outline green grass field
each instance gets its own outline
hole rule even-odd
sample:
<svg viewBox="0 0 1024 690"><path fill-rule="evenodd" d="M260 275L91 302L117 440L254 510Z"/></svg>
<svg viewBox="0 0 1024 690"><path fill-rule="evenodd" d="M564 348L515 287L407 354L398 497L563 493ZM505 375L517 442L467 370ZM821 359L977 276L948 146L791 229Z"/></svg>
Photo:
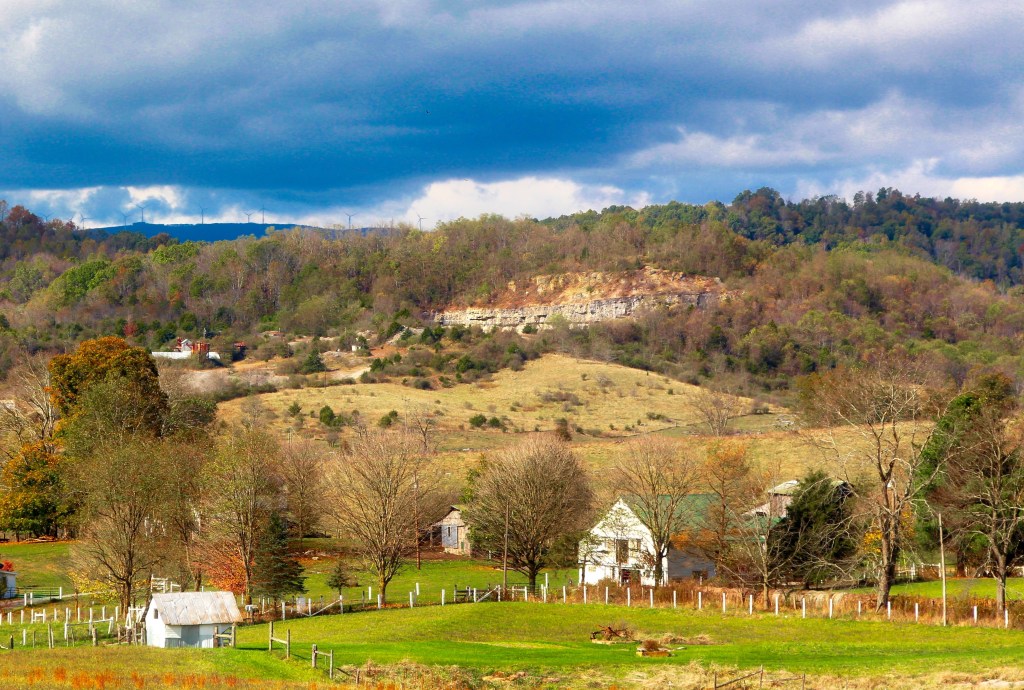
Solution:
<svg viewBox="0 0 1024 690"><path fill-rule="evenodd" d="M406 687L492 687L481 679L518 672L525 674L519 687L706 687L712 668L727 676L763 665L771 675L809 674L808 687L893 688L948 687L955 682L973 683L992 678L1024 679L1019 650L1024 642L1024 632L980 627L949 627L870 621L802 619L795 615L731 614L724 616L715 611L630 608L597 604L484 603L383 610L276 622L275 636L291 635L293 660L283 661L281 650L266 652L268 625L240 627L238 650L166 650L81 647L0 652L0 684L6 678L21 681L41 672L33 687L235 687L239 679L260 678L271 687L294 688L310 682L325 683L324 673L309 670L310 649L315 642L321 651L334 651L336 667L383 668L383 678L429 676L426 683ZM665 659L638 658L635 642L600 646L589 642L590 633L606 625L631 628L638 639L666 639L675 656ZM0 639L10 632L0 627ZM29 683L10 682L13 688Z"/></svg>
<svg viewBox="0 0 1024 690"><path fill-rule="evenodd" d="M536 674L581 677L590 671L622 680L635 671L651 672L661 666L687 666L692 663L732 668L755 668L763 664L769 670L854 677L924 676L938 672L959 673L1019 665L1024 633L980 628L945 628L908 624L739 615L731 616L685 610L625 608L620 606L503 603L393 610L291 621L276 624L275 635L291 630L294 654L308 657L312 642L322 650L334 649L337 664L396 663L408 660L428 665L457 665L483 672L526 670ZM635 645L594 645L588 635L604 625L624 623L654 639L669 634L682 638L707 637L712 644L669 644L680 648L671 659L646 659L635 656ZM267 626L254 626L239 633L240 648L255 650L266 643Z"/></svg>
<svg viewBox="0 0 1024 690"><path fill-rule="evenodd" d="M42 542L34 543L0 544L0 559L12 561L18 575L17 584L19 588L57 588L62 587L67 591L71 591L73 586L67 572L70 565L69 542Z"/></svg>
<svg viewBox="0 0 1024 690"><path fill-rule="evenodd" d="M947 579L947 597L973 597L994 599L996 594L996 584L993 578L969 578L965 579ZM940 598L942 594L940 580L930 581L906 582L895 585L892 589L892 595L904 595L934 598ZM1024 578L1009 578L1007 582L1007 600L1024 600ZM869 588L854 590L860 592L874 592Z"/></svg>
<svg viewBox="0 0 1024 690"><path fill-rule="evenodd" d="M413 564L399 572L388 587L388 600L395 602L408 602L408 592L415 592L417 582L420 586L419 602L426 604L440 603L442 589L448 590L448 600L451 601L451 590L457 587L463 589L467 587L483 589L490 585L502 584L502 573L499 562L455 559L449 560L425 559L419 571ZM327 559L310 564L305 571L307 595L315 599L334 600L339 595L325 583L336 561ZM343 593L346 602L358 602L369 586L374 588L373 601L376 597L376 581L370 574L356 571L355 576L359 586L345 589ZM554 588L578 579L578 571L574 569L546 570L550 587ZM509 585L527 583L525 575L509 570ZM540 583L544 583L544 573L540 578Z"/></svg>

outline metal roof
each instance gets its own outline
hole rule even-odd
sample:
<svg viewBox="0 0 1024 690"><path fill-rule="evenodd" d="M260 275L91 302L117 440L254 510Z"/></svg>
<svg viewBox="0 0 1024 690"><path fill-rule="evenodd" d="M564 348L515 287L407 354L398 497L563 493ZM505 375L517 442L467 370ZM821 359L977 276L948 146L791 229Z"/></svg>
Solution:
<svg viewBox="0 0 1024 690"><path fill-rule="evenodd" d="M153 595L150 609L156 611L155 615L167 625L191 625L233 623L241 622L242 617L236 604L234 596L231 592L173 592Z"/></svg>

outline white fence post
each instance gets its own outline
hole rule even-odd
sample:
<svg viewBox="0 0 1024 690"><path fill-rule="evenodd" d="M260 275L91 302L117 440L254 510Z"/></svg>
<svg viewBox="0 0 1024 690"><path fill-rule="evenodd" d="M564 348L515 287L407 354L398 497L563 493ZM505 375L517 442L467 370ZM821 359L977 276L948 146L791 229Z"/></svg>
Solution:
<svg viewBox="0 0 1024 690"><path fill-rule="evenodd" d="M915 612L915 622L919 622L919 603L915 602L914 608Z"/></svg>
<svg viewBox="0 0 1024 690"><path fill-rule="evenodd" d="M887 601L887 619L891 621L891 601Z"/></svg>
<svg viewBox="0 0 1024 690"><path fill-rule="evenodd" d="M567 588L564 584L563 587L563 604L567 603Z"/></svg>
<svg viewBox="0 0 1024 690"><path fill-rule="evenodd" d="M801 597L802 611L802 618L806 618L806 601L805 597Z"/></svg>
<svg viewBox="0 0 1024 690"><path fill-rule="evenodd" d="M609 601L609 589L606 585L605 590L604 602L606 606L607 605Z"/></svg>
<svg viewBox="0 0 1024 690"><path fill-rule="evenodd" d="M409 600L410 608L414 608L414 594L411 590L409 593Z"/></svg>
<svg viewBox="0 0 1024 690"><path fill-rule="evenodd" d="M753 595L749 595L748 606L748 615L752 615L753 611Z"/></svg>
<svg viewBox="0 0 1024 690"><path fill-rule="evenodd" d="M627 607L631 607L631 588L627 588Z"/></svg>
<svg viewBox="0 0 1024 690"><path fill-rule="evenodd" d="M698 591L698 610L701 611L702 609L702 592Z"/></svg>
<svg viewBox="0 0 1024 690"><path fill-rule="evenodd" d="M673 609L677 609L677 591L673 589Z"/></svg>
<svg viewBox="0 0 1024 690"><path fill-rule="evenodd" d="M378 610L382 609L382 597L380 593L378 593L377 598L377 606Z"/></svg>
<svg viewBox="0 0 1024 690"><path fill-rule="evenodd" d="M777 617L779 614L779 595L780 594L776 593L774 599L774 612Z"/></svg>
<svg viewBox="0 0 1024 690"><path fill-rule="evenodd" d="M725 591L722 594L722 610L723 614L726 613L727 600Z"/></svg>
<svg viewBox="0 0 1024 690"><path fill-rule="evenodd" d="M583 603L586 604L587 602L588 596L587 587L585 584L583 587Z"/></svg>
<svg viewBox="0 0 1024 690"><path fill-rule="evenodd" d="M828 604L829 604L829 618L832 619L833 617L833 601L830 597Z"/></svg>
<svg viewBox="0 0 1024 690"><path fill-rule="evenodd" d="M446 591L443 587L441 593L441 606L445 606Z"/></svg>

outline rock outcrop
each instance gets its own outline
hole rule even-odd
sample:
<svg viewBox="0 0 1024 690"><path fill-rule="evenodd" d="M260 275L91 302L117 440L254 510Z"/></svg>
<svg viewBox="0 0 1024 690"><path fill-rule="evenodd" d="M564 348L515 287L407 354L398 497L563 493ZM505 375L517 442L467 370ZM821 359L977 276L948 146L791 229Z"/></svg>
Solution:
<svg viewBox="0 0 1024 690"><path fill-rule="evenodd" d="M521 329L528 325L540 329L548 327L550 319L558 314L572 326L581 326L604 321L632 317L645 310L662 307L690 306L704 308L715 303L726 294L718 278L696 277L648 268L640 271L609 273L565 274L557 276L539 276L524 288L510 283L507 290L490 304L448 310L434 314L434 320L441 325L479 326L484 329Z"/></svg>

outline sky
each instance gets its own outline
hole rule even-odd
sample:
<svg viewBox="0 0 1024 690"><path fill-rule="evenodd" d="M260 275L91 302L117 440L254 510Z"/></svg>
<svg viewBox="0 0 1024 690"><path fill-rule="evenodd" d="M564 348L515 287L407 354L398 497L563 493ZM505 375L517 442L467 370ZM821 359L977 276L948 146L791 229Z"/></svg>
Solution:
<svg viewBox="0 0 1024 690"><path fill-rule="evenodd" d="M138 221L166 223L258 219L332 226L408 222L428 229L443 221L489 213L540 218L619 204L730 201L743 190L771 186L790 199L895 186L906 193L1002 201L1024 201L1024 4L1002 0L835 1L777 0L569 1L281 0L1 0L0 5L0 199L92 227Z"/></svg>

